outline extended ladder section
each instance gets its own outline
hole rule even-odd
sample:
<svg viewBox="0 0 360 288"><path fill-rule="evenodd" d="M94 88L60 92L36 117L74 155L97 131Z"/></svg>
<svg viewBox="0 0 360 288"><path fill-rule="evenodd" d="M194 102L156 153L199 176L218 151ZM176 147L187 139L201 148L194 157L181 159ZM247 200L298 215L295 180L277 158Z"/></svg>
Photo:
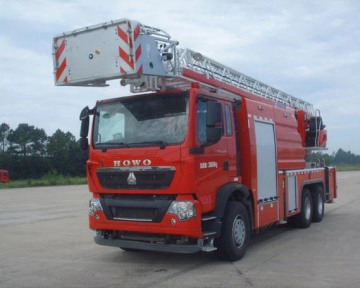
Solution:
<svg viewBox="0 0 360 288"><path fill-rule="evenodd" d="M301 110L314 114L314 110L313 105L300 99L290 95L244 74L230 68L218 62L189 49L178 49L178 60L180 69L186 68L205 75L209 79L215 79L220 81L245 90L268 99L284 103ZM182 75L181 70L180 70L178 75Z"/></svg>
<svg viewBox="0 0 360 288"><path fill-rule="evenodd" d="M178 42L171 40L171 36L163 30L126 19L121 19L64 33L54 38L53 45L54 75L56 85L77 86L107 86L106 81L116 79L122 79L120 83L124 86L130 83L132 92L141 92L174 89L188 89L194 80L184 72L188 70L196 72L210 81L200 81L203 86L212 89L211 78L250 92L265 98L284 103L292 107L303 110L314 116L314 109L312 104L290 95L241 73L190 49L177 49Z"/></svg>

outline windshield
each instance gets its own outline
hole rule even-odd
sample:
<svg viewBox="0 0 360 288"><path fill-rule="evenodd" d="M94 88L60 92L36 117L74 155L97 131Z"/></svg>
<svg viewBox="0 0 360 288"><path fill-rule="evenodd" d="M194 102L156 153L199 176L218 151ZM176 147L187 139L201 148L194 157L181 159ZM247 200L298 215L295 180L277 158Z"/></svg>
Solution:
<svg viewBox="0 0 360 288"><path fill-rule="evenodd" d="M188 98L185 93L166 95L168 94L146 95L140 97L120 99L109 102L99 102L96 108L95 122L93 139L95 148L130 147L140 145L160 145L160 147L170 144L174 144L183 142L186 136L188 117Z"/></svg>

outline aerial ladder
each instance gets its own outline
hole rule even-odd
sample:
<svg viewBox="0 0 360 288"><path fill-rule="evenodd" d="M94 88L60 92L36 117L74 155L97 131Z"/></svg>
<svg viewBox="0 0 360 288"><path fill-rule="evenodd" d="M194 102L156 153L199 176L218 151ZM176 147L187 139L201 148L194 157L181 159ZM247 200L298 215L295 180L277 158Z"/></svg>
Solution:
<svg viewBox="0 0 360 288"><path fill-rule="evenodd" d="M277 89L246 75L190 49L177 47L179 42L171 39L170 35L163 30L126 19L121 19L79 29L56 36L53 41L53 55L55 84L59 86L72 86L101 87L108 86L107 81L119 78L122 86L130 85L130 91L136 93L154 91L164 91L174 89L189 89L194 81L199 83L202 89L227 93L239 98L238 93L234 93L234 88L243 90L264 98L269 99L295 109L299 124L299 130L306 150L317 150L325 149L327 136L322 121L319 110L315 110L312 104ZM76 61L77 65L72 65L72 61Z"/></svg>

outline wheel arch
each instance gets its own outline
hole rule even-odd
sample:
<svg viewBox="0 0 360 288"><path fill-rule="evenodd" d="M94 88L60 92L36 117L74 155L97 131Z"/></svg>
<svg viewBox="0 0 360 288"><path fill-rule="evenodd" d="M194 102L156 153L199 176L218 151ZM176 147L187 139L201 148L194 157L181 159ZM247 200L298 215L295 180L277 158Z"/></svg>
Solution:
<svg viewBox="0 0 360 288"><path fill-rule="evenodd" d="M325 187L324 183L322 179L318 179L314 180L304 181L301 188L301 196L305 188L309 189L311 195L315 195L314 194L318 187L321 187L323 189L323 193L325 193Z"/></svg>
<svg viewBox="0 0 360 288"><path fill-rule="evenodd" d="M245 185L237 183L229 183L220 188L216 196L215 214L218 219L220 219L224 217L226 207L229 201L239 201L243 202L247 211L252 229L254 228L254 220L252 202L252 195L249 189Z"/></svg>

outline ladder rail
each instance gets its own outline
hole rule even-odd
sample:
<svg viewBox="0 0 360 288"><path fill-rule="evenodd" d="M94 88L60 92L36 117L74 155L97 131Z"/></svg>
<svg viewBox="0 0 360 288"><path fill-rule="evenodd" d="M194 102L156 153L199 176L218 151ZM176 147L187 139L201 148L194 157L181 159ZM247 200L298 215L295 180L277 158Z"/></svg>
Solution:
<svg viewBox="0 0 360 288"><path fill-rule="evenodd" d="M314 114L314 110L313 105L307 102L282 91L235 70L190 49L177 49L179 60L178 59L179 67L177 68L178 74L180 77L182 68L186 68L205 75L208 79L213 78L220 81L245 90L258 95L262 97L287 104L298 109L301 109L311 114Z"/></svg>

